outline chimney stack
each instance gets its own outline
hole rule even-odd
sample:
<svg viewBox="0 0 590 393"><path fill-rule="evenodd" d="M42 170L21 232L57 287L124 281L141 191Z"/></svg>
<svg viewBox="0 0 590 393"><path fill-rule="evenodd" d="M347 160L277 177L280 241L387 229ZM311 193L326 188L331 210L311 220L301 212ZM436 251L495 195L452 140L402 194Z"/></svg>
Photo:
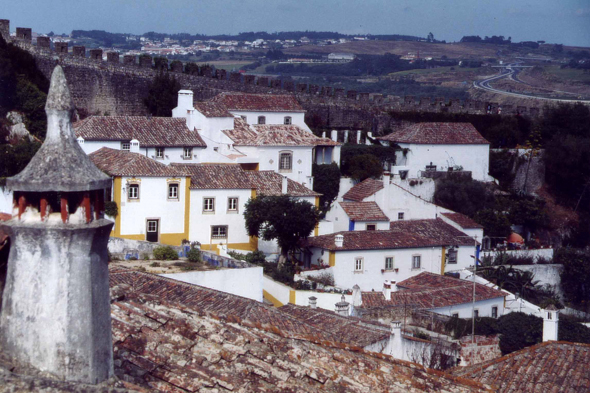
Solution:
<svg viewBox="0 0 590 393"><path fill-rule="evenodd" d="M356 142L358 146L359 145L361 140L361 132L362 134L361 130L357 130Z"/></svg>
<svg viewBox="0 0 590 393"><path fill-rule="evenodd" d="M348 317L349 315L349 308L350 304L345 300L345 295L342 295L341 300L341 301L335 304L335 309L336 313L342 316Z"/></svg>
<svg viewBox="0 0 590 393"><path fill-rule="evenodd" d="M391 324L390 338L389 347L389 354L395 358L399 359L403 359L404 357L403 344L401 330L401 321L392 321Z"/></svg>
<svg viewBox="0 0 590 393"><path fill-rule="evenodd" d="M288 178L285 176L282 177L281 192L283 194L287 194L288 192Z"/></svg>
<svg viewBox="0 0 590 393"><path fill-rule="evenodd" d="M332 130L331 133L331 139L335 142L339 141L338 140L338 131L336 130Z"/></svg>
<svg viewBox="0 0 590 393"><path fill-rule="evenodd" d="M385 299L387 300L391 300L391 284L389 280L385 280L384 284L383 285L383 289L382 291Z"/></svg>
<svg viewBox="0 0 590 393"><path fill-rule="evenodd" d="M559 311L554 305L550 305L545 309L543 311L543 342L550 341L558 341L558 331L559 315Z"/></svg>
<svg viewBox="0 0 590 393"><path fill-rule="evenodd" d="M362 294L360 288L356 283L353 287L352 301L353 307L358 307L362 306Z"/></svg>
<svg viewBox="0 0 590 393"><path fill-rule="evenodd" d="M371 145L372 143L369 138L373 138L372 132L367 132L367 137L365 143L367 145Z"/></svg>
<svg viewBox="0 0 590 393"><path fill-rule="evenodd" d="M339 234L335 236L335 243L336 247L343 247L344 236L341 234Z"/></svg>
<svg viewBox="0 0 590 393"><path fill-rule="evenodd" d="M316 309L317 307L317 298L314 296L312 296L308 298L309 302L308 303L310 308L312 309Z"/></svg>

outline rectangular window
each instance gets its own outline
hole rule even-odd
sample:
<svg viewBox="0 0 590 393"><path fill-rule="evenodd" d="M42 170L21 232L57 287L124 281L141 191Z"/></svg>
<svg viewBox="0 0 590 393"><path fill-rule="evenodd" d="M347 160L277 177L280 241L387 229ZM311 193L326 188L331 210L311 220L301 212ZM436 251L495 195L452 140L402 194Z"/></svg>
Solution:
<svg viewBox="0 0 590 393"><path fill-rule="evenodd" d="M292 153L290 152L282 152L284 153L280 153L279 162L279 170L284 171L288 171L292 170Z"/></svg>
<svg viewBox="0 0 590 393"><path fill-rule="evenodd" d="M447 257L447 263L450 264L456 264L457 262L457 250L455 249L449 249Z"/></svg>
<svg viewBox="0 0 590 393"><path fill-rule="evenodd" d="M398 215L398 220L404 220L404 212L399 212Z"/></svg>
<svg viewBox="0 0 590 393"><path fill-rule="evenodd" d="M358 257L360 258L355 258L355 264L354 268L355 272L362 272L363 270L363 261L364 261L362 257Z"/></svg>
<svg viewBox="0 0 590 393"><path fill-rule="evenodd" d="M238 210L238 197L228 197L228 209L226 210L233 212L237 212Z"/></svg>
<svg viewBox="0 0 590 393"><path fill-rule="evenodd" d="M130 142L122 142L121 147L122 150L129 151L130 149Z"/></svg>
<svg viewBox="0 0 590 393"><path fill-rule="evenodd" d="M385 270L393 270L393 262L394 258L392 257L386 257L385 260Z"/></svg>
<svg viewBox="0 0 590 393"><path fill-rule="evenodd" d="M158 228L157 222L158 224L157 220L148 220L147 223L148 228L147 229L148 232L157 232L157 226Z"/></svg>
<svg viewBox="0 0 590 393"><path fill-rule="evenodd" d="M186 159L191 159L193 155L193 151L192 147L184 147L183 152L183 158Z"/></svg>
<svg viewBox="0 0 590 393"><path fill-rule="evenodd" d="M210 213L215 211L215 198L204 198L203 201L203 212L208 212Z"/></svg>
<svg viewBox="0 0 590 393"><path fill-rule="evenodd" d="M164 158L164 148L162 147L156 147L156 158L160 159Z"/></svg>
<svg viewBox="0 0 590 393"><path fill-rule="evenodd" d="M227 239L227 226L212 226L211 235L212 239Z"/></svg>
<svg viewBox="0 0 590 393"><path fill-rule="evenodd" d="M262 125L266 124L265 117L266 116L259 116L258 119L258 124Z"/></svg>
<svg viewBox="0 0 590 393"><path fill-rule="evenodd" d="M472 312L474 312L474 316L475 318L479 318L479 310L476 309Z"/></svg>
<svg viewBox="0 0 590 393"><path fill-rule="evenodd" d="M170 183L168 187L168 199L173 199L178 200L179 198L178 193L179 185L176 183Z"/></svg>
<svg viewBox="0 0 590 393"><path fill-rule="evenodd" d="M371 231L375 231L376 229L376 224L366 224L366 230Z"/></svg>
<svg viewBox="0 0 590 393"><path fill-rule="evenodd" d="M492 318L497 318L498 316L498 308L497 306L493 306L491 310L491 314Z"/></svg>
<svg viewBox="0 0 590 393"><path fill-rule="evenodd" d="M412 269L420 269L421 267L421 256L419 255L415 255L413 256L412 257Z"/></svg>
<svg viewBox="0 0 590 393"><path fill-rule="evenodd" d="M453 313L451 316L454 318L459 318L459 313Z"/></svg>
<svg viewBox="0 0 590 393"><path fill-rule="evenodd" d="M131 184L129 185L128 186L128 199L138 199L139 197L139 185L137 184Z"/></svg>
<svg viewBox="0 0 590 393"><path fill-rule="evenodd" d="M436 171L437 167L438 166L434 165L430 164L432 165L426 165L426 171Z"/></svg>
<svg viewBox="0 0 590 393"><path fill-rule="evenodd" d="M290 116L286 116L285 118L284 116L284 123L285 125L289 125L292 124L292 118Z"/></svg>

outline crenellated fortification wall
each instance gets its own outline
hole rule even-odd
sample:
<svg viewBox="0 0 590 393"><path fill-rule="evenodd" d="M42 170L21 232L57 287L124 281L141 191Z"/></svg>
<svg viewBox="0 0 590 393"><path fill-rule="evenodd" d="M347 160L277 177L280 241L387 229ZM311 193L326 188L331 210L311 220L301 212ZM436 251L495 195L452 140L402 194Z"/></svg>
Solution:
<svg viewBox="0 0 590 393"><path fill-rule="evenodd" d="M386 96L311 84L305 84L260 76L228 73L223 70L205 70L201 76L184 73L183 66L173 62L170 71L180 83L183 89L193 89L195 100L205 100L225 91L274 94L295 94L306 111L306 118L312 125L336 128L350 128L361 129L379 134L382 130L393 127L396 121L388 114L392 112L409 112L413 111L447 113L492 114L512 115L516 113L533 118L540 114L540 108L508 105L501 106L496 103L470 100L447 99L443 97L425 98ZM157 73L153 66L153 59L146 55L136 56L125 55L122 60L117 52L107 52L104 62L102 49L87 50L82 46L75 46L70 53L67 43L55 43L52 51L47 39L37 39L37 45L33 45L30 28L17 28L13 43L33 54L40 69L48 78L57 63L64 68L76 106L79 111L87 114L140 115L147 114L142 100L147 94L149 84ZM0 20L0 34L8 38L9 20Z"/></svg>

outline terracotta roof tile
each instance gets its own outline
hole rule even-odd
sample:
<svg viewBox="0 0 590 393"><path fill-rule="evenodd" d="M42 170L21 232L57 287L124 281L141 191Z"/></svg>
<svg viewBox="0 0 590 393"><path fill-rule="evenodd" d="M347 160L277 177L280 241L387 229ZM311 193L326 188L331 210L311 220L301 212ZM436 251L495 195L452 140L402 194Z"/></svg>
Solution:
<svg viewBox="0 0 590 393"><path fill-rule="evenodd" d="M278 196L282 194L282 182L283 176L273 171L268 170L266 171L245 171L253 185L257 190L258 194L270 196ZM299 183L287 178L287 194L293 196L298 196L302 197L309 196L321 196L322 194L316 192Z"/></svg>
<svg viewBox="0 0 590 393"><path fill-rule="evenodd" d="M235 117L230 113L229 113L226 107L221 103L210 101L206 101L204 102L194 102L193 105L195 109L206 117L212 118L213 117Z"/></svg>
<svg viewBox="0 0 590 393"><path fill-rule="evenodd" d="M587 367L590 362L590 345L557 341L547 341L490 361L463 368L458 368L453 371L455 375L467 377L488 384L492 384L497 387L499 393L585 392L590 391L590 374Z"/></svg>
<svg viewBox="0 0 590 393"><path fill-rule="evenodd" d="M393 249L431 247L455 245L472 245L471 239L460 237L467 235L439 219L419 220L395 221L390 224L390 230L364 231L348 231L319 236L307 239L307 245L333 251L348 250ZM342 247L336 247L334 237L340 233L344 239Z"/></svg>
<svg viewBox="0 0 590 393"><path fill-rule="evenodd" d="M254 125L250 126L241 118L234 119L234 130L224 130L223 132L233 141L235 146L336 146L341 144L326 138L320 138L296 125Z"/></svg>
<svg viewBox="0 0 590 393"><path fill-rule="evenodd" d="M399 130L377 139L387 141L398 143L429 144L490 144L485 138L484 139L471 123L430 122L432 123L416 123L405 127Z"/></svg>
<svg viewBox="0 0 590 393"><path fill-rule="evenodd" d="M223 104L228 110L243 111L247 111L284 112L305 112L294 95L255 94L250 94L227 92L223 92L209 101Z"/></svg>
<svg viewBox="0 0 590 393"><path fill-rule="evenodd" d="M77 137L82 137L86 140L111 141L129 141L136 138L142 147L158 146L167 147L178 146L207 147L197 131L190 131L187 126L185 118L152 117L140 116L91 116L72 125Z"/></svg>
<svg viewBox="0 0 590 393"><path fill-rule="evenodd" d="M376 202L339 202L340 205L351 220L356 221L389 221L388 217L387 217L379 207Z"/></svg>
<svg viewBox="0 0 590 393"><path fill-rule="evenodd" d="M190 174L185 170L163 164L138 153L135 153L103 147L89 155L90 160L102 171L111 176L144 176L163 177L186 176Z"/></svg>
<svg viewBox="0 0 590 393"><path fill-rule="evenodd" d="M441 214L459 225L465 229L481 229L484 227L479 224L472 219L465 215L460 213L441 213Z"/></svg>
<svg viewBox="0 0 590 393"><path fill-rule="evenodd" d="M357 184L351 188L348 192L343 195L343 200L350 200L360 202L366 198L374 194L378 191L384 188L383 181L370 178Z"/></svg>

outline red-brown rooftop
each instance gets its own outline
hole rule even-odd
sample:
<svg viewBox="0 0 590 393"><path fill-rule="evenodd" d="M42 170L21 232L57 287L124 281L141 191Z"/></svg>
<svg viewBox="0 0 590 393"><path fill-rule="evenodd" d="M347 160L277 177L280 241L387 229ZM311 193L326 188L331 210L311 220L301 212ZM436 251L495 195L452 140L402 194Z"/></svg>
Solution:
<svg viewBox="0 0 590 393"><path fill-rule="evenodd" d="M348 216L350 220L355 221L389 221L388 217L387 217L379 207L376 202L338 202Z"/></svg>
<svg viewBox="0 0 590 393"><path fill-rule="evenodd" d="M402 128L378 139L391 142L398 143L425 144L490 144L475 128L471 123L430 122L428 123L416 123Z"/></svg>
<svg viewBox="0 0 590 393"><path fill-rule="evenodd" d="M384 188L383 182L379 180L369 178L352 187L348 192L343 195L343 200L348 200L360 202Z"/></svg>
<svg viewBox="0 0 590 393"><path fill-rule="evenodd" d="M481 229L484 227L469 217L463 214L459 213L440 213L445 217L461 226L462 228L467 229Z"/></svg>
<svg viewBox="0 0 590 393"><path fill-rule="evenodd" d="M305 112L294 95L255 94L236 93L230 92L225 92L218 95L211 100L213 102L222 103L228 110L241 111L247 111L284 112Z"/></svg>
<svg viewBox="0 0 590 393"><path fill-rule="evenodd" d="M147 176L160 177L187 176L189 172L182 168L178 168L174 166L168 166L147 157L142 154L119 150L104 147L88 155L92 162L101 170L105 173L111 176Z"/></svg>

